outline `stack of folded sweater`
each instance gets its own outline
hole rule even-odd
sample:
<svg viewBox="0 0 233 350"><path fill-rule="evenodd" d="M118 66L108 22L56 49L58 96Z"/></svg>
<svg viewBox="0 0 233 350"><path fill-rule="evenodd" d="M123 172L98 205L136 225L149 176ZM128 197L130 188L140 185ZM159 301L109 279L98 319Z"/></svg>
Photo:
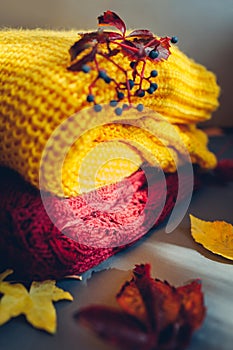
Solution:
<svg viewBox="0 0 233 350"><path fill-rule="evenodd" d="M69 64L69 48L77 38L77 33L73 31L62 32L39 30L1 30L0 35L0 90L1 94L0 115L0 189L1 193L0 210L0 268L11 267L19 277L30 279L60 278L66 275L82 273L139 239L152 227L162 222L171 212L175 204L180 183L182 188L179 200L185 199L192 191L190 187L190 175L184 168L189 161L204 169L213 169L216 165L216 157L207 149L208 137L197 127L197 123L209 119L213 111L217 108L219 91L214 74L190 59L177 48L171 46L171 55L167 61L147 64L145 74L149 75L154 68L158 71L157 81L159 88L153 95L147 94L142 98L134 96L132 102L135 106L141 101L144 106L143 112L131 107L120 115L113 114L109 103L115 96L115 88L99 79L94 89L95 98L105 107L97 114L87 101L89 80L94 79L96 72L73 72L66 69ZM118 74L116 66L101 58L99 62L113 76ZM129 65L129 58L119 54L113 58L126 69Z"/></svg>

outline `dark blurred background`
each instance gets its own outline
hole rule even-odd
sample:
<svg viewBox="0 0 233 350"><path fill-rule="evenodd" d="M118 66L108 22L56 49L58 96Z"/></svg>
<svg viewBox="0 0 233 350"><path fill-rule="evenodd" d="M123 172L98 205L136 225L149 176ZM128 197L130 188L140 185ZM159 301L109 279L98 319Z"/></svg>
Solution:
<svg viewBox="0 0 233 350"><path fill-rule="evenodd" d="M233 0L126 0L36 0L0 0L0 27L48 28L53 29L91 29L96 28L97 22L96 17L108 9L116 11L127 23L128 28L147 28L159 35L177 35L179 39L179 46L186 54L216 73L218 82L221 87L220 108L215 112L211 121L207 122L203 126L233 127L233 98L232 94L233 74Z"/></svg>

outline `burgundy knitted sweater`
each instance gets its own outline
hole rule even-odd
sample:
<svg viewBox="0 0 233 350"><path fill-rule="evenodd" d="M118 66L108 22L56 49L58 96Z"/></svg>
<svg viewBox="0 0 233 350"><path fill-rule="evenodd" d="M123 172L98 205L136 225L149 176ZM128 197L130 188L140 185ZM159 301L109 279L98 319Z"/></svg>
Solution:
<svg viewBox="0 0 233 350"><path fill-rule="evenodd" d="M137 241L152 227L159 225L171 212L176 201L178 186L178 178L177 173L171 174L166 174L166 180L167 188L165 198L165 204L162 209L160 203L164 194L164 187L158 179L153 168L149 171L150 195L150 200L148 200L148 191L147 180L143 171L139 170L127 179L117 184L103 187L87 194L72 198L60 199L47 194L46 201L54 216L52 222L45 209L39 191L26 182L15 172L7 168L0 168L0 191L1 195L0 208L0 268L13 268L17 277L25 279L44 279L51 278L58 279L71 274L80 274L97 265L109 257ZM189 186L188 175L181 171L178 176L182 176L183 185L181 199L193 190ZM98 207L99 199L108 203L108 211ZM54 220L58 222L60 229L54 224ZM131 186L130 197L128 190Z"/></svg>

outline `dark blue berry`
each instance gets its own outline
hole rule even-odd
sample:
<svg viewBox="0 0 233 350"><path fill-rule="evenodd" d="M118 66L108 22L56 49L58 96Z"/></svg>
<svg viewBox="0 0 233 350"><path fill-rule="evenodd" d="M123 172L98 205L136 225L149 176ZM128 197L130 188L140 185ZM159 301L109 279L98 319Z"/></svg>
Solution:
<svg viewBox="0 0 233 350"><path fill-rule="evenodd" d="M158 74L159 73L155 70L152 70L151 73L151 77L156 77Z"/></svg>
<svg viewBox="0 0 233 350"><path fill-rule="evenodd" d="M156 83L151 83L150 86L150 88L154 89L154 91L157 90L158 86Z"/></svg>
<svg viewBox="0 0 233 350"><path fill-rule="evenodd" d="M128 81L130 89L131 90L134 86L135 83L134 82L132 79L129 79Z"/></svg>
<svg viewBox="0 0 233 350"><path fill-rule="evenodd" d="M144 97L145 95L145 91L141 89L140 89L136 91L136 95L139 97Z"/></svg>
<svg viewBox="0 0 233 350"><path fill-rule="evenodd" d="M94 104L94 109L96 112L100 112L102 110L102 106L98 104L96 104L95 106Z"/></svg>
<svg viewBox="0 0 233 350"><path fill-rule="evenodd" d="M159 52L155 50L151 50L153 51L150 51L149 56L151 59L154 59L158 57L159 56Z"/></svg>
<svg viewBox="0 0 233 350"><path fill-rule="evenodd" d="M90 94L87 96L87 102L93 102L94 100L94 95Z"/></svg>
<svg viewBox="0 0 233 350"><path fill-rule="evenodd" d="M177 36L173 36L171 39L171 43L176 44L178 41L178 37Z"/></svg>
<svg viewBox="0 0 233 350"><path fill-rule="evenodd" d="M147 91L149 94L153 94L155 90L156 91L158 87L159 86L155 83L151 83L150 85L150 89L149 87Z"/></svg>
<svg viewBox="0 0 233 350"><path fill-rule="evenodd" d="M87 65L83 65L82 67L82 71L85 73L87 73L92 69Z"/></svg>
<svg viewBox="0 0 233 350"><path fill-rule="evenodd" d="M112 107L116 107L118 103L119 102L115 100L111 100L110 103L111 108Z"/></svg>
<svg viewBox="0 0 233 350"><path fill-rule="evenodd" d="M104 79L105 83L109 84L111 82L111 78L108 76L107 75Z"/></svg>
<svg viewBox="0 0 233 350"><path fill-rule="evenodd" d="M123 111L122 108L118 107L115 109L115 113L117 116L121 116Z"/></svg>
<svg viewBox="0 0 233 350"><path fill-rule="evenodd" d="M150 87L150 88L147 89L147 91L149 94L153 94L155 90L154 89Z"/></svg>
<svg viewBox="0 0 233 350"><path fill-rule="evenodd" d="M120 100L124 98L124 93L120 92L118 92L117 95L118 99Z"/></svg>
<svg viewBox="0 0 233 350"><path fill-rule="evenodd" d="M136 64L137 63L133 61L131 63L130 61L130 66L133 70L135 68Z"/></svg>
<svg viewBox="0 0 233 350"><path fill-rule="evenodd" d="M137 110L140 112L142 112L144 108L143 104L138 104L137 106Z"/></svg>
<svg viewBox="0 0 233 350"><path fill-rule="evenodd" d="M126 104L123 104L122 109L124 110L128 109L129 105L128 107L128 104L124 103Z"/></svg>
<svg viewBox="0 0 233 350"><path fill-rule="evenodd" d="M99 72L99 78L102 78L104 81L107 77L107 75L105 71L101 70Z"/></svg>

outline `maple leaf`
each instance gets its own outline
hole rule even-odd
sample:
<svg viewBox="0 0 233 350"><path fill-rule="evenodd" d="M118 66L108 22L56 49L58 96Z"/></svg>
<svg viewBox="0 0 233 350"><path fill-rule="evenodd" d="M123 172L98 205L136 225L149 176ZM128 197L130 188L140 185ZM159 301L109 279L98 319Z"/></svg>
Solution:
<svg viewBox="0 0 233 350"><path fill-rule="evenodd" d="M233 227L231 224L224 221L218 221L210 222L202 220L197 218L190 214L191 226L191 233L195 241L203 245L207 249L214 253L222 256L231 260L233 260Z"/></svg>
<svg viewBox="0 0 233 350"><path fill-rule="evenodd" d="M196 280L184 286L176 288L172 286L167 282L163 282L150 276L150 264L136 265L133 271L133 278L125 283L117 294L116 299L121 309L98 305L89 306L78 311L74 316L77 321L91 329L99 336L122 349L143 350L178 350L185 349L189 344L193 331L201 326L205 316L205 310L203 294L201 290L201 284Z"/></svg>
<svg viewBox="0 0 233 350"><path fill-rule="evenodd" d="M48 280L41 282L32 282L29 292L25 286L19 283L11 283L3 280L8 276L14 272L11 270L7 270L0 275L0 291L3 295L0 301L0 325L2 325L9 321L11 318L16 317L22 314L25 315L26 319L35 327L46 331L50 333L55 333L56 329L56 312L52 302L65 299L68 300L74 300L70 293L62 290L55 285L56 281Z"/></svg>

